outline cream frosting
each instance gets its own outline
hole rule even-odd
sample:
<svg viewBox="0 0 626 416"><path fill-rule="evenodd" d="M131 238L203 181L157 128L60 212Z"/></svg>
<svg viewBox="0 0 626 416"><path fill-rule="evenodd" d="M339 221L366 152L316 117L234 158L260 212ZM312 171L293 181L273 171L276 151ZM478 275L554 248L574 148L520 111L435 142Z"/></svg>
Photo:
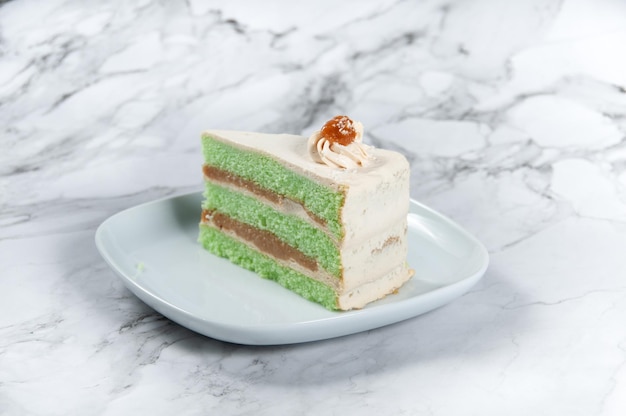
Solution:
<svg viewBox="0 0 626 416"><path fill-rule="evenodd" d="M346 116L340 116L341 120L341 126L338 132L340 135L347 136L352 135L352 139L348 137L346 141L352 140L349 144L342 144L333 140L333 138L326 134L324 128L315 132L309 137L308 144L308 151L311 159L318 163L323 163L330 167L338 169L353 169L365 165L370 158L368 151L368 147L362 143L363 133L363 125L359 122L354 122Z"/></svg>

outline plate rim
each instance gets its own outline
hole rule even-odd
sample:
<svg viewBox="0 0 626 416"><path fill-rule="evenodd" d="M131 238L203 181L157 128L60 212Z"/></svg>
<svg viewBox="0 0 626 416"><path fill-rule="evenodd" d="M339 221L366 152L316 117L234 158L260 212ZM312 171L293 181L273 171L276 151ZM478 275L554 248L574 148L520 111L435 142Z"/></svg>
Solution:
<svg viewBox="0 0 626 416"><path fill-rule="evenodd" d="M119 217L133 211L179 199L202 195L201 190L180 194L167 196L126 208L106 218L97 228L94 235L95 244L102 258L111 269L131 292L150 307L174 322L202 335L218 340L245 345L284 345L328 339L374 329L409 319L438 308L463 295L482 278L490 263L489 254L484 245L473 235L463 227L445 215L412 198L409 199L409 214L421 210L436 218L463 235L477 248L482 261L479 269L457 281L411 297L394 302L378 305L373 308L348 311L329 311L332 315L323 318L287 323L260 323L255 325L217 322L197 315L171 302L137 282L120 268L105 245L103 235L108 226ZM352 320L352 330L329 331L329 336L306 335L305 330L312 330L343 320ZM438 300L435 306L419 308L428 298L450 298L443 301ZM369 326L363 321L369 319L373 314L378 323Z"/></svg>

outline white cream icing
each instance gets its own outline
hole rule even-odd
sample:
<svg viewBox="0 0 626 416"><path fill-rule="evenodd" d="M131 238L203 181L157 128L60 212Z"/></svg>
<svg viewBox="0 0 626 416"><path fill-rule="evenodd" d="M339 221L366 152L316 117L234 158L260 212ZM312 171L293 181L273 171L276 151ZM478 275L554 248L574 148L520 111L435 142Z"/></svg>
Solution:
<svg viewBox="0 0 626 416"><path fill-rule="evenodd" d="M356 136L351 144L345 145L333 142L323 135L321 130L315 132L308 138L308 151L310 156L315 162L325 164L330 167L337 169L354 169L365 165L370 158L367 151L369 146L362 144L363 132L363 125L359 122L351 122L351 127L355 130Z"/></svg>

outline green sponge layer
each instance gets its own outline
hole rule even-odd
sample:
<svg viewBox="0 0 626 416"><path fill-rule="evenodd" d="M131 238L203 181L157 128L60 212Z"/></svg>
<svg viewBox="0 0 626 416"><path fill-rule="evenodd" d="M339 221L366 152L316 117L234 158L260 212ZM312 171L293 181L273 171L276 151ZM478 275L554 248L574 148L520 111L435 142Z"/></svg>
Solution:
<svg viewBox="0 0 626 416"><path fill-rule="evenodd" d="M215 210L256 228L271 232L283 241L310 257L315 258L320 266L338 279L341 275L341 263L339 250L331 238L318 228L311 225L296 216L282 214L277 211L253 198L217 185L207 182L205 186L205 200L202 207L208 210Z"/></svg>
<svg viewBox="0 0 626 416"><path fill-rule="evenodd" d="M199 241L205 249L238 265L254 272L265 278L276 282L306 299L320 304L330 310L337 310L337 296L333 289L294 270L280 265L272 259L256 251L213 228L204 225L200 225Z"/></svg>
<svg viewBox="0 0 626 416"><path fill-rule="evenodd" d="M255 183L259 186L300 203L308 210L325 221L330 231L338 238L342 237L342 228L340 220L340 214L344 201L344 193L319 184L286 168L276 161L266 156L236 148L213 138L205 133L202 137L203 154L207 164L232 173Z"/></svg>

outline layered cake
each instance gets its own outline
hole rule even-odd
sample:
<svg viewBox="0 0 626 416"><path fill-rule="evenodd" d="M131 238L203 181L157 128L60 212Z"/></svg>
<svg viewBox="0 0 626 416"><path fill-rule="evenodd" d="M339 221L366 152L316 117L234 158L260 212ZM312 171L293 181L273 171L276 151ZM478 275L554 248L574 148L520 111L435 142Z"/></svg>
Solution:
<svg viewBox="0 0 626 416"><path fill-rule="evenodd" d="M362 307L395 291L412 276L412 272L406 263L407 249L407 215L409 200L409 166L407 160L399 153L367 146L362 143L362 125L345 116L336 116L309 138L287 134L268 134L233 131L207 131L202 134L205 188L200 227L199 241L205 249L277 283L307 299L332 310L348 310Z"/></svg>

